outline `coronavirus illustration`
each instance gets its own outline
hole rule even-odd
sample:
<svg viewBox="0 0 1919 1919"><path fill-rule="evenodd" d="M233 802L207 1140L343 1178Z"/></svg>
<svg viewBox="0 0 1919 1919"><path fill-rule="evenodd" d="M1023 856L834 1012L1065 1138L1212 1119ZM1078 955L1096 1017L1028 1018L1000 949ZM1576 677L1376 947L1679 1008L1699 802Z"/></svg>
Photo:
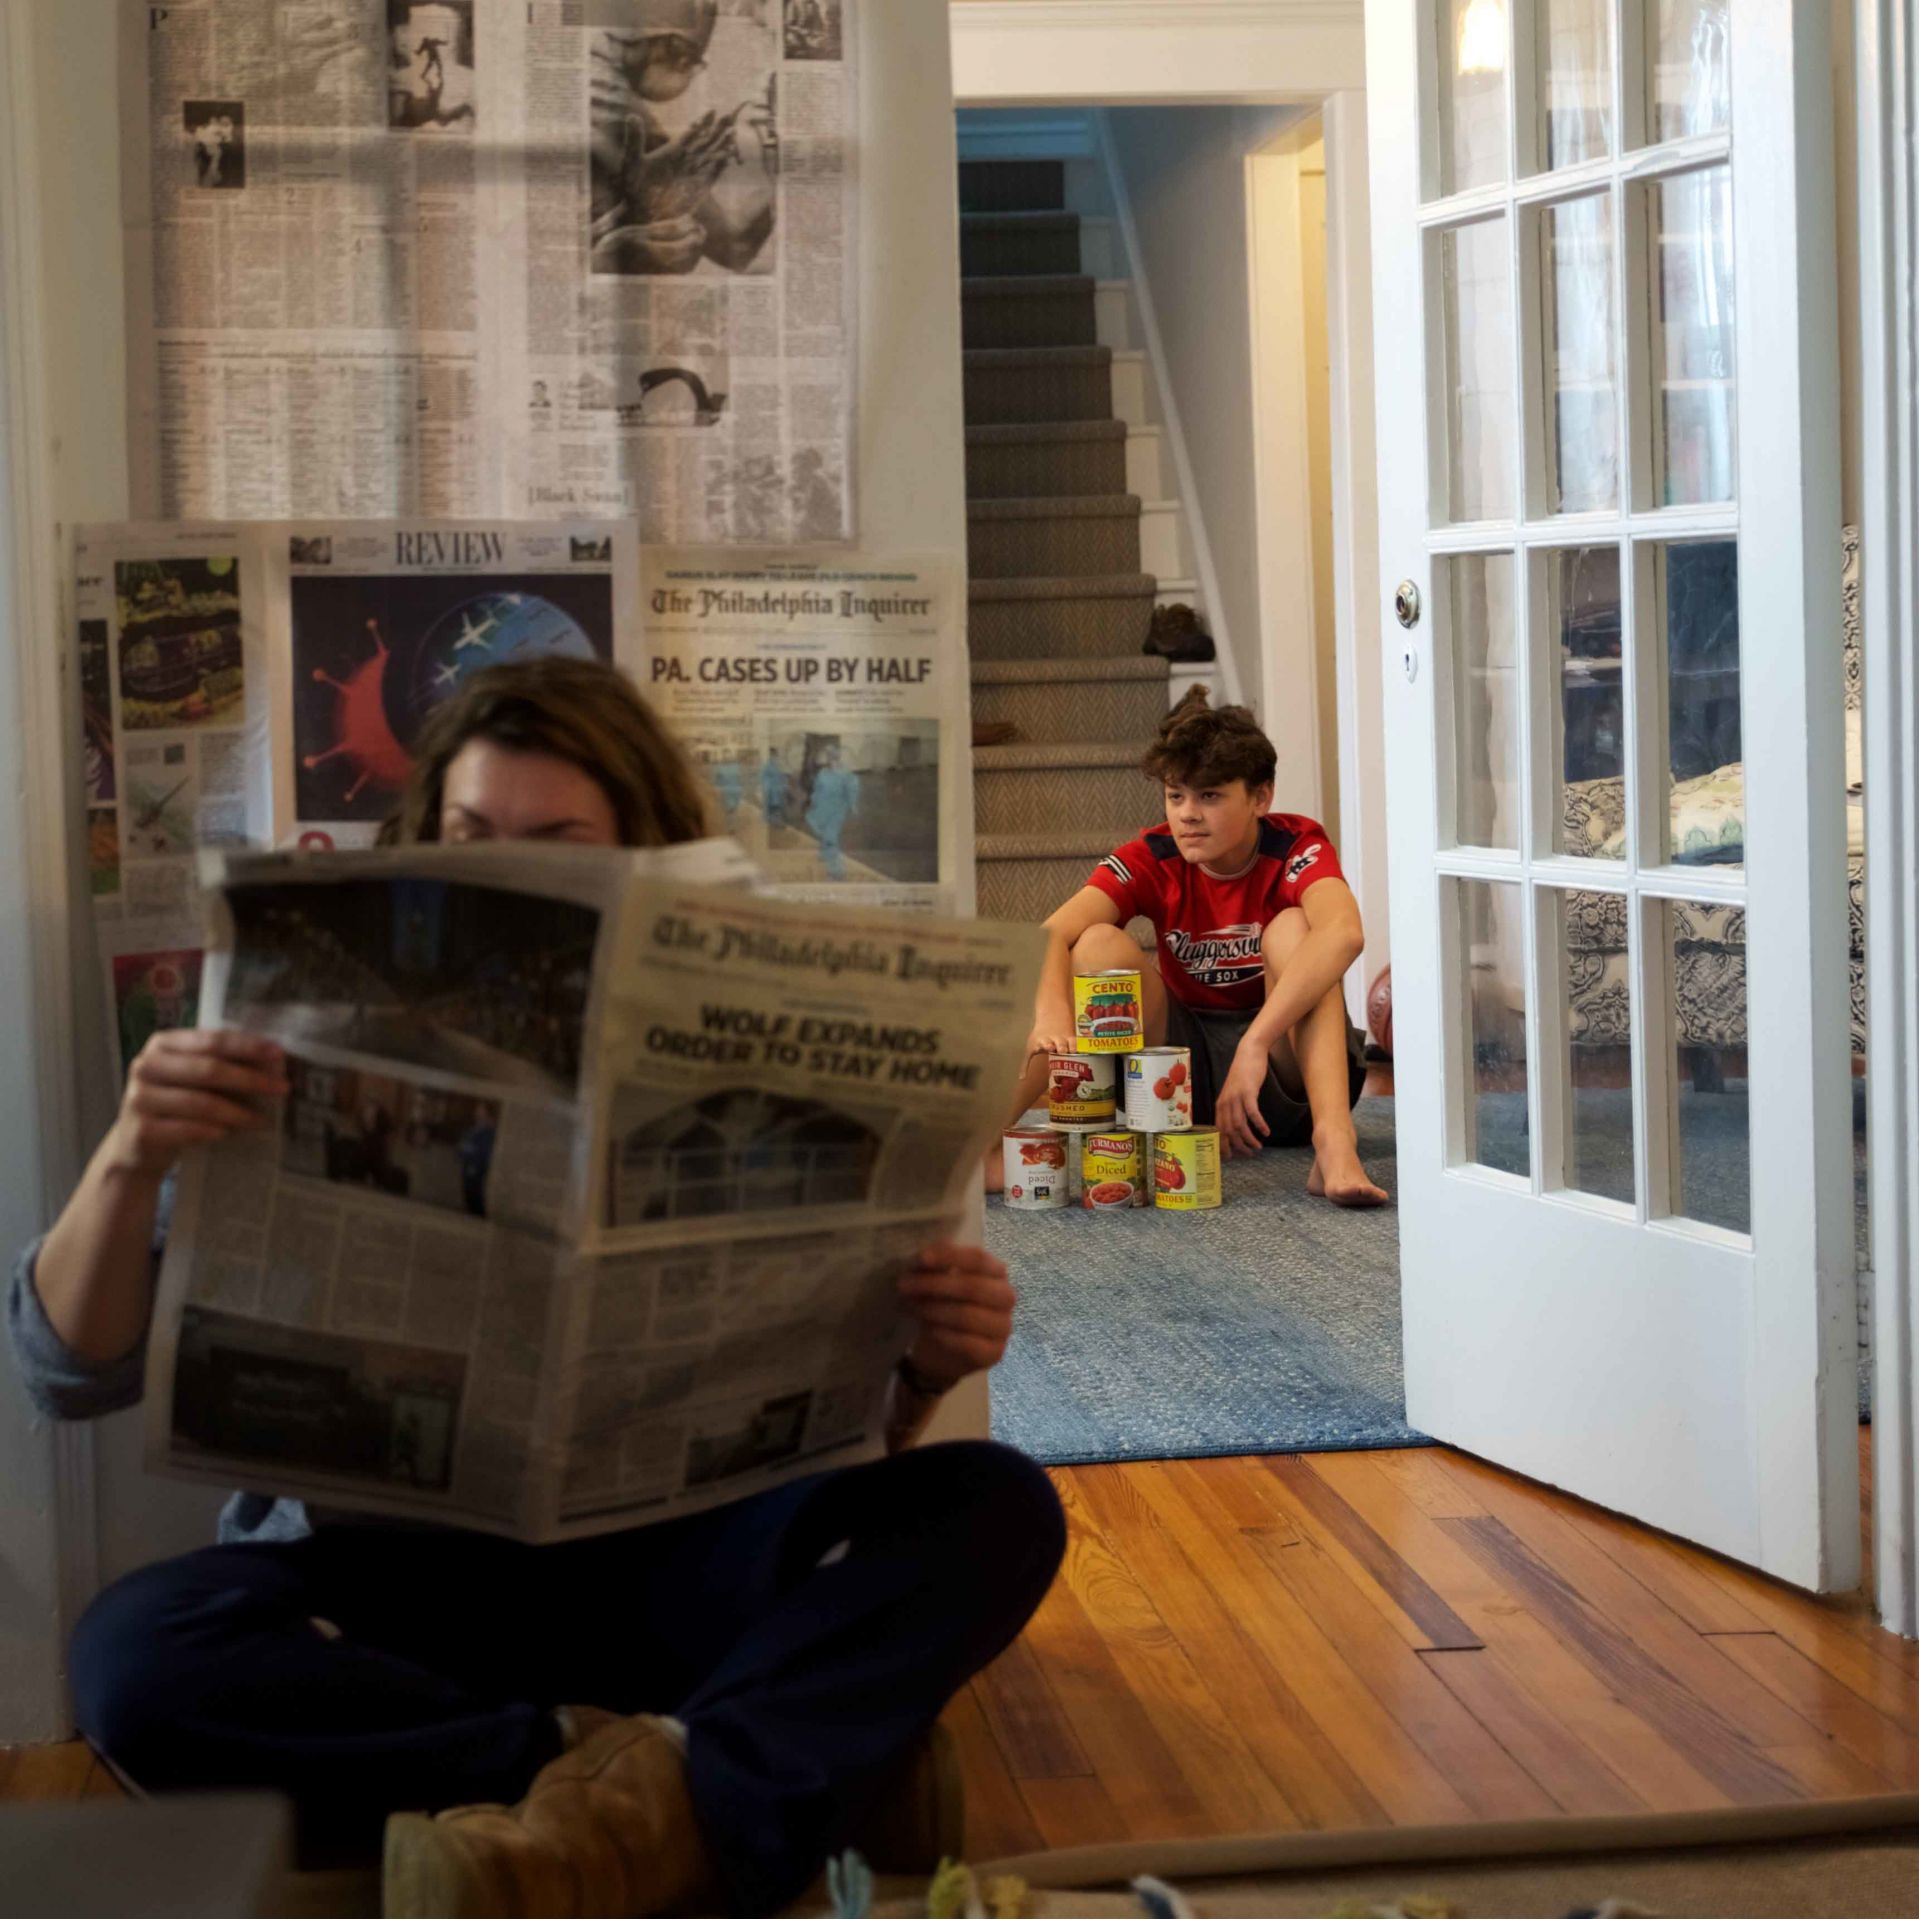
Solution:
<svg viewBox="0 0 1919 1919"><path fill-rule="evenodd" d="M385 686L391 652L382 638L377 618L365 622L373 640L373 653L345 678L337 678L320 668L313 669L313 680L332 688L335 694L334 744L320 752L302 756L302 766L310 772L331 761L345 760L352 772L344 797L350 805L371 782L388 791L398 791L411 767L411 756L395 736L387 716Z"/></svg>
<svg viewBox="0 0 1919 1919"><path fill-rule="evenodd" d="M612 583L605 575L375 577L296 575L293 582L297 804L300 822L377 821L389 813L411 767L413 744L430 713L484 667L550 655L611 659Z"/></svg>

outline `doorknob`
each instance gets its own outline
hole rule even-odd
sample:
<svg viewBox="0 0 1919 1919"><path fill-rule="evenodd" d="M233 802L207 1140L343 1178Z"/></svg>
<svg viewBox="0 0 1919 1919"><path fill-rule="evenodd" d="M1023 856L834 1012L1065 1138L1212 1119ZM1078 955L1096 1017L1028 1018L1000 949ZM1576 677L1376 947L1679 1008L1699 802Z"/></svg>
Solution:
<svg viewBox="0 0 1919 1919"><path fill-rule="evenodd" d="M1397 619L1403 628L1410 630L1418 624L1421 612L1421 597L1417 584L1410 579L1403 579L1397 586L1394 596L1394 608ZM1408 684L1416 681L1418 670L1418 648L1410 642L1403 650L1403 667Z"/></svg>

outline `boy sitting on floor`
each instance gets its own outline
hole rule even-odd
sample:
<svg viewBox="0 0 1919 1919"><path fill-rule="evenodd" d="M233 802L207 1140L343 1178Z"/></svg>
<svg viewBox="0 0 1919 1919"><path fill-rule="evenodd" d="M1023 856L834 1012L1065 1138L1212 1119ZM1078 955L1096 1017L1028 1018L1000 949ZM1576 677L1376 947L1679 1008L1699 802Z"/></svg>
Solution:
<svg viewBox="0 0 1919 1919"><path fill-rule="evenodd" d="M1364 948L1360 911L1324 828L1305 816L1272 812L1276 751L1245 706L1211 709L1201 693L1170 711L1141 767L1164 791L1166 820L1102 859L1081 889L1044 922L1049 938L1018 1111L1042 1097L1049 1053L1074 1051L1073 975L1123 967L1141 971L1146 1045L1191 1049L1196 1124L1217 1124L1225 1156L1311 1143L1315 1156L1307 1191L1346 1206L1372 1206L1388 1199L1361 1164L1351 1111L1365 1080L1360 1038L1347 1021L1340 980ZM1156 951L1144 954L1125 928L1138 915L1152 921Z"/></svg>

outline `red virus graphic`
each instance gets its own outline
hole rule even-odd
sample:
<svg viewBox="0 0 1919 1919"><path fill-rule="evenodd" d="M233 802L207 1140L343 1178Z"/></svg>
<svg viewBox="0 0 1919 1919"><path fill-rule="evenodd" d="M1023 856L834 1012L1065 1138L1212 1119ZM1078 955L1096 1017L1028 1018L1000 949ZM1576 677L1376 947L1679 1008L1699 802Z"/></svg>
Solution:
<svg viewBox="0 0 1919 1919"><path fill-rule="evenodd" d="M369 618L366 623L373 639L374 653L343 681L314 668L313 680L332 687L336 694L333 731L335 743L324 751L303 757L308 772L333 759L346 759L355 774L345 799L352 801L369 782L396 792L404 783L412 765L411 757L393 733L386 711L384 685L390 652L381 635L377 619Z"/></svg>

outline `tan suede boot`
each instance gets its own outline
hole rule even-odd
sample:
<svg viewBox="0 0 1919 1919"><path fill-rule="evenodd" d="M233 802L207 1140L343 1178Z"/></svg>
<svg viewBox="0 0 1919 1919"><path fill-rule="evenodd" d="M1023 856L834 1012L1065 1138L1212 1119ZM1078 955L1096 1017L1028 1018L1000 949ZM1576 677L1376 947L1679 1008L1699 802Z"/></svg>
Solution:
<svg viewBox="0 0 1919 1919"><path fill-rule="evenodd" d="M712 1889L711 1865L688 1796L680 1747L656 1718L642 1715L607 1723L539 1772L518 1805L458 1807L433 1816L399 1813L387 1821L384 1863L384 1919L651 1919Z"/></svg>

